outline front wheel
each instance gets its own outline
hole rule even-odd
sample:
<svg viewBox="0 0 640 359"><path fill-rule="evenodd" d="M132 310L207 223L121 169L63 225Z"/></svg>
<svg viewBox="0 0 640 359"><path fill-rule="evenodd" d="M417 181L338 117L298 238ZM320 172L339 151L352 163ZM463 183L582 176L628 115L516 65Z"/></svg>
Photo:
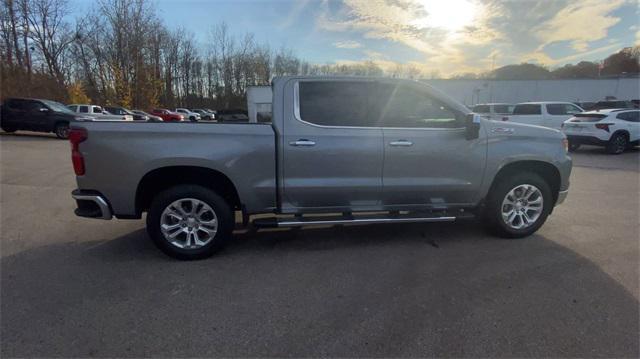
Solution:
<svg viewBox="0 0 640 359"><path fill-rule="evenodd" d="M494 186L488 197L485 218L488 229L499 236L509 238L521 238L534 233L543 225L553 206L553 200L550 188L547 182L536 173L523 173L504 178Z"/></svg>
<svg viewBox="0 0 640 359"><path fill-rule="evenodd" d="M70 130L69 125L68 123L57 123L55 127L54 132L56 136L60 139L68 139Z"/></svg>
<svg viewBox="0 0 640 359"><path fill-rule="evenodd" d="M225 200L212 191L204 187L193 185L180 185L168 189L158 194L154 199L147 215L147 230L155 245L166 254L177 259L188 260L207 258L212 255L223 247L230 238L233 230L234 222L233 212Z"/></svg>

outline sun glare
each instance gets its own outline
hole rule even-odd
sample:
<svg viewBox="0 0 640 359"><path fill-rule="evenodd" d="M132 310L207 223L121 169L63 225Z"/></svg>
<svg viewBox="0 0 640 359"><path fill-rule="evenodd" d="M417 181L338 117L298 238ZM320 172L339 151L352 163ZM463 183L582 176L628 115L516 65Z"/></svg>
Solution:
<svg viewBox="0 0 640 359"><path fill-rule="evenodd" d="M415 25L425 28L437 28L453 32L460 30L466 26L472 24L477 12L477 6L473 1L465 0L419 0L427 15L414 21Z"/></svg>

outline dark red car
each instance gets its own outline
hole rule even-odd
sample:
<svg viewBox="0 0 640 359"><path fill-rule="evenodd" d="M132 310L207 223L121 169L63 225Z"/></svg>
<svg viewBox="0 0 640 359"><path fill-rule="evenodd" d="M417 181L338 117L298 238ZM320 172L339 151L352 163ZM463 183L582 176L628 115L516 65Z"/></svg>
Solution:
<svg viewBox="0 0 640 359"><path fill-rule="evenodd" d="M168 122L172 122L183 121L184 117L180 114L171 111L166 109L153 109L151 112L152 115L160 117L163 121Z"/></svg>

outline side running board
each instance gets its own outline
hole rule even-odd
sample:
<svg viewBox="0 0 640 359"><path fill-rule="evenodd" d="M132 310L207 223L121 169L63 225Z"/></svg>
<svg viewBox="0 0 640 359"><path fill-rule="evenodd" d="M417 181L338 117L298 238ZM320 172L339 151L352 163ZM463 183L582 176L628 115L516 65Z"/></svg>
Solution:
<svg viewBox="0 0 640 359"><path fill-rule="evenodd" d="M405 215L395 215L388 214L384 215L341 216L307 217L299 216L284 218L263 218L257 219L252 222L254 226L261 228L298 227L317 225L351 225L364 224L387 223L404 223L427 222L451 222L461 217L449 216L420 216L415 214ZM463 217L468 218L468 216Z"/></svg>

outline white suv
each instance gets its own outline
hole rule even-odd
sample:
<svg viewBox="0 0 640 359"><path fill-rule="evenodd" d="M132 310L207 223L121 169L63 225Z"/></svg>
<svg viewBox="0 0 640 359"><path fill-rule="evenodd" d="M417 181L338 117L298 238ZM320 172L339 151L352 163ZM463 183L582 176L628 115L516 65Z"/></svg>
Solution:
<svg viewBox="0 0 640 359"><path fill-rule="evenodd" d="M183 108L176 108L175 112L182 114L184 116L185 120L188 120L192 122L196 122L201 120L201 115L195 112L190 111L189 109Z"/></svg>
<svg viewBox="0 0 640 359"><path fill-rule="evenodd" d="M562 129L569 141L569 150L574 151L582 144L605 146L607 151L612 154L621 154L625 149L638 144L640 137L640 110L628 109L608 109L606 110L592 111L576 114L570 119L564 122Z"/></svg>

